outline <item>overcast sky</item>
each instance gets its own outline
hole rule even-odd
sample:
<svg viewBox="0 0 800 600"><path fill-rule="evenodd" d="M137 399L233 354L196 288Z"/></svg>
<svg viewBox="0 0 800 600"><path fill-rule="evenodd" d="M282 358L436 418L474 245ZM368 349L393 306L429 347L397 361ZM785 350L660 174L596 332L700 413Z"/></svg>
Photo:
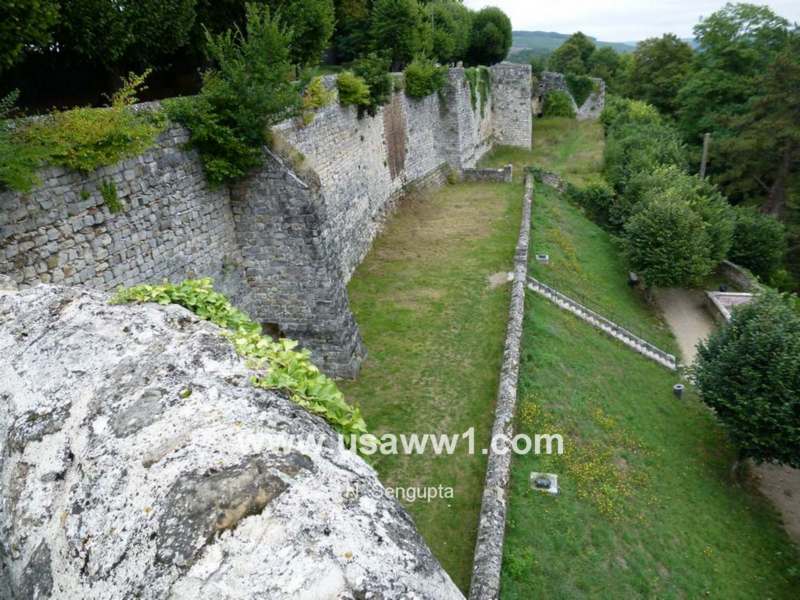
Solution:
<svg viewBox="0 0 800 600"><path fill-rule="evenodd" d="M651 0L647 1L629 0L464 0L467 7L476 8L491 5L500 7L510 16L514 30L530 30L553 31L569 34L579 30L602 41L636 41L670 32L674 33L683 38L692 36L692 28L701 16L706 16L725 5L725 0ZM800 0L770 0L767 4L780 15L794 22L800 21ZM754 3L763 4L758 0L750 0Z"/></svg>

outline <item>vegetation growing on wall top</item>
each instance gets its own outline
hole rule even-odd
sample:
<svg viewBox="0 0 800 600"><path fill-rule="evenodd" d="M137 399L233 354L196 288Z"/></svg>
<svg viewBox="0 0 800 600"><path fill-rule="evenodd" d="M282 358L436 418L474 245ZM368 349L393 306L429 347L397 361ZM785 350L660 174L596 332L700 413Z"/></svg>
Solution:
<svg viewBox="0 0 800 600"><path fill-rule="evenodd" d="M447 80L447 69L439 66L431 60L422 58L416 58L412 63L407 66L404 72L405 86L405 92L410 98L420 99L442 90Z"/></svg>
<svg viewBox="0 0 800 600"><path fill-rule="evenodd" d="M465 75L470 87L470 98L473 111L477 110L478 96L480 97L480 113L482 118L485 113L485 107L491 94L491 73L489 69L483 66L465 69Z"/></svg>
<svg viewBox="0 0 800 600"><path fill-rule="evenodd" d="M110 302L117 304L139 302L153 302L164 305L177 304L186 308L201 318L210 321L227 331L237 353L249 360L249 365L258 373L250 380L257 387L288 392L292 401L327 420L338 432L346 436L366 433L366 425L358 408L348 404L334 382L320 371L311 361L309 350L296 350L297 342L286 339L276 341L263 334L261 326L250 319L248 315L232 306L226 297L213 289L213 281L208 278L193 280L187 280L179 284L142 285L119 290Z"/></svg>

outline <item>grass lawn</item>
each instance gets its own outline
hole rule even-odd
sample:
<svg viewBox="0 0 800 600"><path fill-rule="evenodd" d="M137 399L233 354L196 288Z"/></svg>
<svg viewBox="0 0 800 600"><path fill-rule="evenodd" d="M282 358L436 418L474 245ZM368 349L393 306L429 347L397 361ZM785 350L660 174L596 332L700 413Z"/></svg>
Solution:
<svg viewBox="0 0 800 600"><path fill-rule="evenodd" d="M346 396L360 404L371 433L434 433L459 434L475 426L476 448L484 448L490 433L508 311L509 284L489 286L489 276L510 271L521 215L523 189L520 185L460 184L449 186L422 199L404 201L348 284L351 304L369 353L357 381L340 383ZM377 456L373 463L387 487L451 486L455 497L430 501L404 502L435 555L462 589L468 589L486 462L483 454L468 455L462 443L454 456L417 455Z"/></svg>
<svg viewBox="0 0 800 600"><path fill-rule="evenodd" d="M625 347L531 292L527 297L520 377L517 429L524 434L559 433L565 437L564 456L516 456L513 463L501 595L506 599L557 598L795 598L800 587L800 565L796 548L789 541L774 510L759 493L731 482L729 473L735 454L711 415L691 392L679 401L670 393L677 376ZM551 255L550 265L531 264L530 273L571 295L589 297L604 313L636 326L649 340L671 350L676 344L659 318L626 284L625 268L610 237L557 194L538 186L533 213L532 252L543 250ZM537 121L534 152L515 158L566 174L577 184L599 175L596 157L601 154L602 138L595 135L598 124ZM530 490L530 471L558 472L561 494L554 497ZM502 149L486 161L506 162Z"/></svg>

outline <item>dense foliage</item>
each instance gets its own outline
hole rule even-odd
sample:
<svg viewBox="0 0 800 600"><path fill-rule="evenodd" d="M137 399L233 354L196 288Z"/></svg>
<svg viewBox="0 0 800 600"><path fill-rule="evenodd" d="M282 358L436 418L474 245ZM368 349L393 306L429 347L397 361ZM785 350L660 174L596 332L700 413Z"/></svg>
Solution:
<svg viewBox="0 0 800 600"><path fill-rule="evenodd" d="M543 116L552 117L561 117L574 118L576 115L573 101L569 94L560 90L551 90L544 98Z"/></svg>
<svg viewBox="0 0 800 600"><path fill-rule="evenodd" d="M665 34L659 38L650 38L639 43L633 55L626 90L631 97L642 100L654 106L665 115L674 115L677 110L677 95L688 74L693 56L692 48L673 34Z"/></svg>
<svg viewBox="0 0 800 600"><path fill-rule="evenodd" d="M764 279L768 279L772 274L780 268L787 250L786 231L784 225L772 216L761 213L750 207L737 207L733 240L730 256L731 260L749 269Z"/></svg>
<svg viewBox="0 0 800 600"><path fill-rule="evenodd" d="M44 46L50 42L52 35L52 29L58 20L59 12L59 2L55 0L27 0L4 2L0 8L0 74L21 59L26 48L32 46Z"/></svg>
<svg viewBox="0 0 800 600"><path fill-rule="evenodd" d="M268 389L285 390L293 401L313 413L322 416L339 432L346 436L366 433L366 426L358 408L348 404L334 382L326 376L311 362L309 350L296 350L297 342L285 339L276 341L263 334L261 326L244 313L232 306L226 297L213 289L212 279L186 280L180 284L142 285L120 290L112 299L112 303L151 302L162 304L177 304L226 330L236 351L245 358L250 360L250 366L258 373L251 379L254 386Z"/></svg>
<svg viewBox="0 0 800 600"><path fill-rule="evenodd" d="M405 91L409 97L418 99L423 98L433 93L438 92L443 88L447 80L447 70L430 60L418 58L408 65L404 71Z"/></svg>
<svg viewBox="0 0 800 600"><path fill-rule="evenodd" d="M163 117L159 111L143 110L135 112L129 106L135 102L137 90L142 88L147 73L139 76L130 74L121 88L112 98L110 107L98 109L88 108L77 108L65 111L55 111L43 118L15 123L3 120L10 113L16 93L6 96L0 103L0 185L25 192L38 184L37 169L45 165L55 165L86 173L139 154L152 145L165 124Z"/></svg>
<svg viewBox="0 0 800 600"><path fill-rule="evenodd" d="M739 449L741 458L751 458L759 462L776 462L800 468L800 316L794 306L794 300L774 293L764 294L751 303L735 309L730 323L713 333L709 339L700 345L694 371L696 384L701 393L703 401L711 407Z"/></svg>
<svg viewBox="0 0 800 600"><path fill-rule="evenodd" d="M343 106L355 106L361 109L365 109L370 105L371 99L369 86L364 79L356 75L351 71L344 71L337 76L337 86L339 94L339 103Z"/></svg>
<svg viewBox="0 0 800 600"><path fill-rule="evenodd" d="M472 12L461 3L451 0L434 0L426 5L426 14L432 25L432 57L443 65L454 63L464 58L469 48L473 21Z"/></svg>
<svg viewBox="0 0 800 600"><path fill-rule="evenodd" d="M702 219L687 203L671 198L656 198L635 213L625 224L624 251L632 268L643 277L648 286L665 287L693 285L710 273L714 266L709 253L709 239Z"/></svg>
<svg viewBox="0 0 800 600"><path fill-rule="evenodd" d="M379 50L388 48L393 70L401 68L411 62L415 56L429 53L431 48L430 25L420 4L415 0L376 0L372 13L371 32L374 48Z"/></svg>
<svg viewBox="0 0 800 600"><path fill-rule="evenodd" d="M363 79L369 88L370 102L364 106L364 111L374 117L379 107L388 103L391 97L393 86L392 77L389 72L389 60L374 52L353 62L351 67L354 74Z"/></svg>
<svg viewBox="0 0 800 600"><path fill-rule="evenodd" d="M301 98L296 85L292 81L293 68L289 58L289 35L278 21L270 15L268 6L248 5L246 30L229 31L215 36L208 33L209 53L216 67L204 73L204 83L200 95L194 98L183 98L164 103L170 118L184 124L191 131L190 145L200 153L208 180L213 186L240 178L263 162L263 145L269 141L269 126L295 114L300 108Z"/></svg>
<svg viewBox="0 0 800 600"><path fill-rule="evenodd" d="M472 65L492 65L505 59L511 46L512 36L511 20L500 8L488 7L482 9L475 14L472 20L472 28L467 56L467 61Z"/></svg>
<svg viewBox="0 0 800 600"><path fill-rule="evenodd" d="M591 78L585 75L577 75L572 73L568 73L565 78L568 89L578 107L581 107L591 94L594 91L595 83Z"/></svg>

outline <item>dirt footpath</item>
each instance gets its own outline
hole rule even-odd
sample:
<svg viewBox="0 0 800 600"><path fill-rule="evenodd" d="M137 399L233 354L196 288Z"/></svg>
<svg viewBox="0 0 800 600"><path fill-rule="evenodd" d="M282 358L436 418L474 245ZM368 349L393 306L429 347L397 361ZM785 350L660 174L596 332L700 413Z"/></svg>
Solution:
<svg viewBox="0 0 800 600"><path fill-rule="evenodd" d="M711 333L715 325L713 319L704 306L705 297L702 291L671 288L666 289L660 289L655 292L655 299L667 322L677 339L682 355L682 362L687 365L692 363L696 355L696 345Z"/></svg>

